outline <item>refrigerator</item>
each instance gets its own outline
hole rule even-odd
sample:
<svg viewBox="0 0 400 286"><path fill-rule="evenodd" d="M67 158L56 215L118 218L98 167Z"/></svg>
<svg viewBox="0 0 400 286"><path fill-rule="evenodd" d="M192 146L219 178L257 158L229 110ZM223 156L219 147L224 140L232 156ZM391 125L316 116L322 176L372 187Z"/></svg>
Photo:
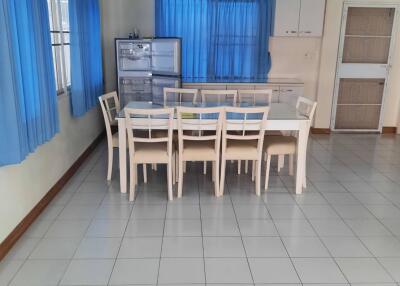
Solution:
<svg viewBox="0 0 400 286"><path fill-rule="evenodd" d="M122 105L124 105L130 101L142 101L163 102L163 87L181 87L181 42L179 38L155 38L153 39L115 39L116 50L118 94Z"/></svg>

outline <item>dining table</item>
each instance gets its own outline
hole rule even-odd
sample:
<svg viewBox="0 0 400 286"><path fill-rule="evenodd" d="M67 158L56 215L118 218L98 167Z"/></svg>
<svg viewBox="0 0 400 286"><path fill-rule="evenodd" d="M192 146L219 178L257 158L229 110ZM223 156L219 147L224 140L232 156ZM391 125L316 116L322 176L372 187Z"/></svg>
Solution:
<svg viewBox="0 0 400 286"><path fill-rule="evenodd" d="M306 163L307 145L311 123L309 117L288 103L279 102L268 105L262 103L256 104L248 104L244 103L234 106L248 107L257 106L255 107L265 106L269 107L265 131L294 131L297 135L297 150L296 155L297 159L295 181L295 190L296 194L301 194L306 185ZM126 121L124 108L134 109L148 109L175 108L179 106L194 107L217 107L232 106L233 102L208 102L204 103L184 102L162 102L130 101L117 113L116 118L118 125L119 151L120 190L122 194L127 192L127 142ZM138 116L132 119L137 121L139 126L143 126L144 129L148 120L157 120L141 116ZM238 117L233 114L227 114L225 119L230 120L244 121ZM178 124L175 110L173 125L174 130L178 130ZM241 124L232 124L232 126L238 126L235 128L241 128ZM199 120L198 118L191 118L189 117L185 120ZM246 118L246 121L255 120L258 118ZM201 118L201 120L211 120L206 118ZM251 128L251 125L246 125L246 128Z"/></svg>

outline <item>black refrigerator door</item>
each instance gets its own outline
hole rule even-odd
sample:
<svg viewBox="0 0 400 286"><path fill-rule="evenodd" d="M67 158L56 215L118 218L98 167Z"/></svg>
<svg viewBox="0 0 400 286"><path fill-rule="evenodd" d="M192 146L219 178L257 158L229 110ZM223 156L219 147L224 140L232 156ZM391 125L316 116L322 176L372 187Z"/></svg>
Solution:
<svg viewBox="0 0 400 286"><path fill-rule="evenodd" d="M124 40L117 40L116 44L116 48L118 53L118 67L119 71L151 71L151 45L150 41Z"/></svg>
<svg viewBox="0 0 400 286"><path fill-rule="evenodd" d="M152 81L152 101L161 103L164 102L164 98L163 91L164 87L178 88L181 87L181 79L176 77L169 77L153 76Z"/></svg>
<svg viewBox="0 0 400 286"><path fill-rule="evenodd" d="M180 39L174 38L162 38L158 39L152 39L152 52L151 50L152 57L152 73L157 75L176 76L181 76L181 48Z"/></svg>
<svg viewBox="0 0 400 286"><path fill-rule="evenodd" d="M119 92L120 96L121 106L125 106L129 101L152 101L152 81L151 77L126 77L121 77L119 80Z"/></svg>

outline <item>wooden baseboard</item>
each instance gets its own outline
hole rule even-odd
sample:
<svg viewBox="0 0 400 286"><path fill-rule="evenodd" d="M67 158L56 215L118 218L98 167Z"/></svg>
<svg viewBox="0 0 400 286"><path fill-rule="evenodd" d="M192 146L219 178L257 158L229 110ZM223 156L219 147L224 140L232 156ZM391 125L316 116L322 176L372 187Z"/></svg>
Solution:
<svg viewBox="0 0 400 286"><path fill-rule="evenodd" d="M313 128L312 126L311 131L311 133L314 134L330 134L331 132L332 131L328 128Z"/></svg>
<svg viewBox="0 0 400 286"><path fill-rule="evenodd" d="M397 127L382 127L382 134L397 134Z"/></svg>
<svg viewBox="0 0 400 286"><path fill-rule="evenodd" d="M18 240L29 227L42 212L52 200L62 189L92 152L104 137L106 132L102 132L91 144L80 156L74 163L63 175L56 183L46 194L35 206L14 229L6 238L0 245L0 260L4 258Z"/></svg>

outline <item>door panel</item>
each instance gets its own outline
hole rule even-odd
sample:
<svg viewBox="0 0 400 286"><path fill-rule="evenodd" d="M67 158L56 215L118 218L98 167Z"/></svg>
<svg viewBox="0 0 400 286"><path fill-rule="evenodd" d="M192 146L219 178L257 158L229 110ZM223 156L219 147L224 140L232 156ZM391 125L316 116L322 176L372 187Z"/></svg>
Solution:
<svg viewBox="0 0 400 286"><path fill-rule="evenodd" d="M338 129L352 130L356 129L363 130L375 130L379 128L379 122L381 107L380 105L338 105L337 112L335 128Z"/></svg>
<svg viewBox="0 0 400 286"><path fill-rule="evenodd" d="M332 122L332 128L338 130L360 130L379 131L381 127L381 113L386 81L390 65L390 56L393 28L396 11L394 7L353 7L345 6L342 30L340 49L338 59L336 84L335 93L335 103Z"/></svg>
<svg viewBox="0 0 400 286"><path fill-rule="evenodd" d="M386 64L388 60L391 38L360 37L346 36L344 44L343 55L343 63L365 63Z"/></svg>
<svg viewBox="0 0 400 286"><path fill-rule="evenodd" d="M392 32L392 28L394 19L395 9L393 8L381 8L359 7L349 7L347 20L346 27L346 35L383 36L391 36Z"/></svg>
<svg viewBox="0 0 400 286"><path fill-rule="evenodd" d="M382 99L384 87L384 79L341 79L339 87L338 104L382 104Z"/></svg>

